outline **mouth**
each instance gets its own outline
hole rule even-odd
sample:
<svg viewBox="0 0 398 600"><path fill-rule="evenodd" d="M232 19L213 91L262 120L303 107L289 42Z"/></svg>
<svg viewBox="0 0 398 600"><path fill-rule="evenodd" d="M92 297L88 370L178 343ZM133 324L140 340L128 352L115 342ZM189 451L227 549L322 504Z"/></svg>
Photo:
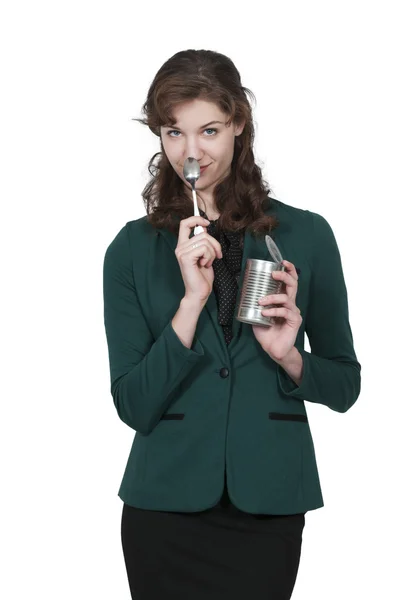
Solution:
<svg viewBox="0 0 398 600"><path fill-rule="evenodd" d="M208 165L202 166L200 167L200 171L201 173L205 171L210 164Z"/></svg>

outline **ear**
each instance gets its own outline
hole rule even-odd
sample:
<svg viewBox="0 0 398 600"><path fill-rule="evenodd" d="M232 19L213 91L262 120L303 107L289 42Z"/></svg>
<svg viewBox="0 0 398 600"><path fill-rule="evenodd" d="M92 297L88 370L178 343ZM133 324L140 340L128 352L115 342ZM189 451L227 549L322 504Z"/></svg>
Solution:
<svg viewBox="0 0 398 600"><path fill-rule="evenodd" d="M242 132L245 126L245 122L244 120L241 124L237 125L235 125L235 136L239 136Z"/></svg>

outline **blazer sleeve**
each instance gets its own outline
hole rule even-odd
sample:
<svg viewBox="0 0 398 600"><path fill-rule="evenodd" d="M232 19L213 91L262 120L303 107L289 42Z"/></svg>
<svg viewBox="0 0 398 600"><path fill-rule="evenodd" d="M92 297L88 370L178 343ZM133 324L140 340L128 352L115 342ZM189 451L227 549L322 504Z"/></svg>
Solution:
<svg viewBox="0 0 398 600"><path fill-rule="evenodd" d="M145 435L151 431L171 402L173 392L195 366L204 354L204 350L199 340L194 338L194 349L186 347L180 340L169 321L158 338L154 339L141 309L133 275L133 252L130 246L128 226L124 225L105 252L103 267L103 286L104 320L109 358L111 387L110 391L118 414L121 420L133 429Z"/></svg>
<svg viewBox="0 0 398 600"><path fill-rule="evenodd" d="M321 215L311 212L313 222L312 271L308 309L305 322L305 328L311 348L311 353L296 345L303 359L303 376L299 387L278 363L277 372L278 383L284 394L293 398L323 404L338 412L346 412L355 402L360 394L361 380L361 366L357 359L353 345L353 338L350 326L347 293L339 250L331 226Z"/></svg>

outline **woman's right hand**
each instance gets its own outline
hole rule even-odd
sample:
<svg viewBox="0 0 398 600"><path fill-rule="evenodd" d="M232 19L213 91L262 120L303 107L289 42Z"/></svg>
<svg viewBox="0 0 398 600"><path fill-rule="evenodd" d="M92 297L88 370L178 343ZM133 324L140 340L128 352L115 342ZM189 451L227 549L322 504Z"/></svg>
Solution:
<svg viewBox="0 0 398 600"><path fill-rule="evenodd" d="M206 232L206 227L210 223L201 216L193 216L180 221L178 241L175 252L181 271L185 287L185 298L195 301L201 304L205 303L212 291L214 279L214 271L212 266L214 259L223 257L220 243L212 236ZM189 239L190 232L196 225L202 225L205 231ZM198 244L195 248L191 248L194 244Z"/></svg>

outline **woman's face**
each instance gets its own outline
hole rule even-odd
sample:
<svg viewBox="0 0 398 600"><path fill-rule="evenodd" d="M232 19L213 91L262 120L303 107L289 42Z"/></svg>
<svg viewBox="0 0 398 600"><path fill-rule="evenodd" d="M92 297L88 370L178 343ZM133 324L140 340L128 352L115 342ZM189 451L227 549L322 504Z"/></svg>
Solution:
<svg viewBox="0 0 398 600"><path fill-rule="evenodd" d="M228 118L215 104L204 100L196 99L176 106L173 115L177 123L173 126L162 126L160 132L164 151L172 166L187 187L192 189L183 176L183 168L185 160L189 157L195 158L201 166L209 165L201 174L199 179L195 185L195 189L204 192L206 196L213 191L216 184L229 174L234 151L235 136L240 135L245 125L236 126L232 122L228 128L225 124Z"/></svg>

